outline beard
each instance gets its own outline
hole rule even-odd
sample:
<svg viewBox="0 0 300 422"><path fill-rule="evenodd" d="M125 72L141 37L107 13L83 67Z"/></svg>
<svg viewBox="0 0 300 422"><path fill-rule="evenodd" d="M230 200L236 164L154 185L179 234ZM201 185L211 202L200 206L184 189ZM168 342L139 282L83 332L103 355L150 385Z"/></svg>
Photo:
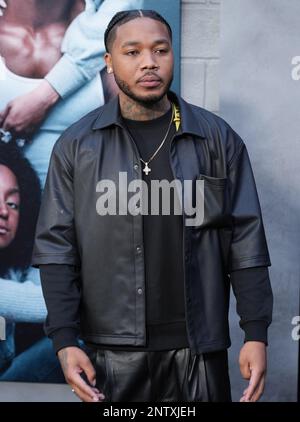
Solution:
<svg viewBox="0 0 300 422"><path fill-rule="evenodd" d="M131 90L129 86L125 81L121 79L115 74L114 75L116 83L121 91L131 99L136 102L144 106L152 106L160 101L168 92L173 81L173 74L172 74L170 79L165 87L164 91L162 93L158 94L153 93L153 94L149 93L148 95L141 96L137 95Z"/></svg>

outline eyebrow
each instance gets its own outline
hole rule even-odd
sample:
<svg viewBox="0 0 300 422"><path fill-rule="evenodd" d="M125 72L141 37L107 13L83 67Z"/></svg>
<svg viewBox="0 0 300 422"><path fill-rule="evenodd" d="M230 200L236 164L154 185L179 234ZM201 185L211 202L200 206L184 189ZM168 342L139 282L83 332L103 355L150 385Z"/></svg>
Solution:
<svg viewBox="0 0 300 422"><path fill-rule="evenodd" d="M20 191L19 188L13 188L8 191L8 195L12 195L18 193L19 195Z"/></svg>
<svg viewBox="0 0 300 422"><path fill-rule="evenodd" d="M122 44L121 48L124 48L130 46L136 46L142 43L138 41L129 41ZM159 39L153 42L154 45L161 44L165 43L170 44L169 40L165 38L161 38L163 39Z"/></svg>

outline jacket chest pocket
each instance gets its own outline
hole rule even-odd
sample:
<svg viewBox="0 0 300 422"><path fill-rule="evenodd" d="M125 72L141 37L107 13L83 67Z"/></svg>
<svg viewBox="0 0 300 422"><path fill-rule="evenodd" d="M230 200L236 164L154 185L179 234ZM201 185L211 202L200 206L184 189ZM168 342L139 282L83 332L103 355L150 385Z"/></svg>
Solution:
<svg viewBox="0 0 300 422"><path fill-rule="evenodd" d="M196 180L196 200L198 217L195 221L194 228L223 228L231 225L230 207L228 189L228 178L217 178L202 174L200 174Z"/></svg>

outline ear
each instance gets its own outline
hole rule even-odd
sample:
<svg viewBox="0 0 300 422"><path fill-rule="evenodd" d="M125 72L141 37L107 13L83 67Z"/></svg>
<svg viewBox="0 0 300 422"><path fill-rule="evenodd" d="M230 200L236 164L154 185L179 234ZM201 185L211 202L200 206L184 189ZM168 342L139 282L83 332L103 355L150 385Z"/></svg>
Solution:
<svg viewBox="0 0 300 422"><path fill-rule="evenodd" d="M104 58L107 68L107 73L113 73L112 58L110 53L105 53Z"/></svg>

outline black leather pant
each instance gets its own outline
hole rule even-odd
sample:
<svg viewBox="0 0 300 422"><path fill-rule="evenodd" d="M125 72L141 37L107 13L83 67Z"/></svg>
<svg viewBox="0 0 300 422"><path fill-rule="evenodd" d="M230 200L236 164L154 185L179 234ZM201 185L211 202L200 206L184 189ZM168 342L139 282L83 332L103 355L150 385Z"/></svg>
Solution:
<svg viewBox="0 0 300 422"><path fill-rule="evenodd" d="M227 350L217 352L193 355L189 348L176 349L164 351L127 351L94 349L90 347L86 350L96 370L96 386L106 397L105 401L112 402L226 402L231 401L230 381L228 371L228 361Z"/></svg>

